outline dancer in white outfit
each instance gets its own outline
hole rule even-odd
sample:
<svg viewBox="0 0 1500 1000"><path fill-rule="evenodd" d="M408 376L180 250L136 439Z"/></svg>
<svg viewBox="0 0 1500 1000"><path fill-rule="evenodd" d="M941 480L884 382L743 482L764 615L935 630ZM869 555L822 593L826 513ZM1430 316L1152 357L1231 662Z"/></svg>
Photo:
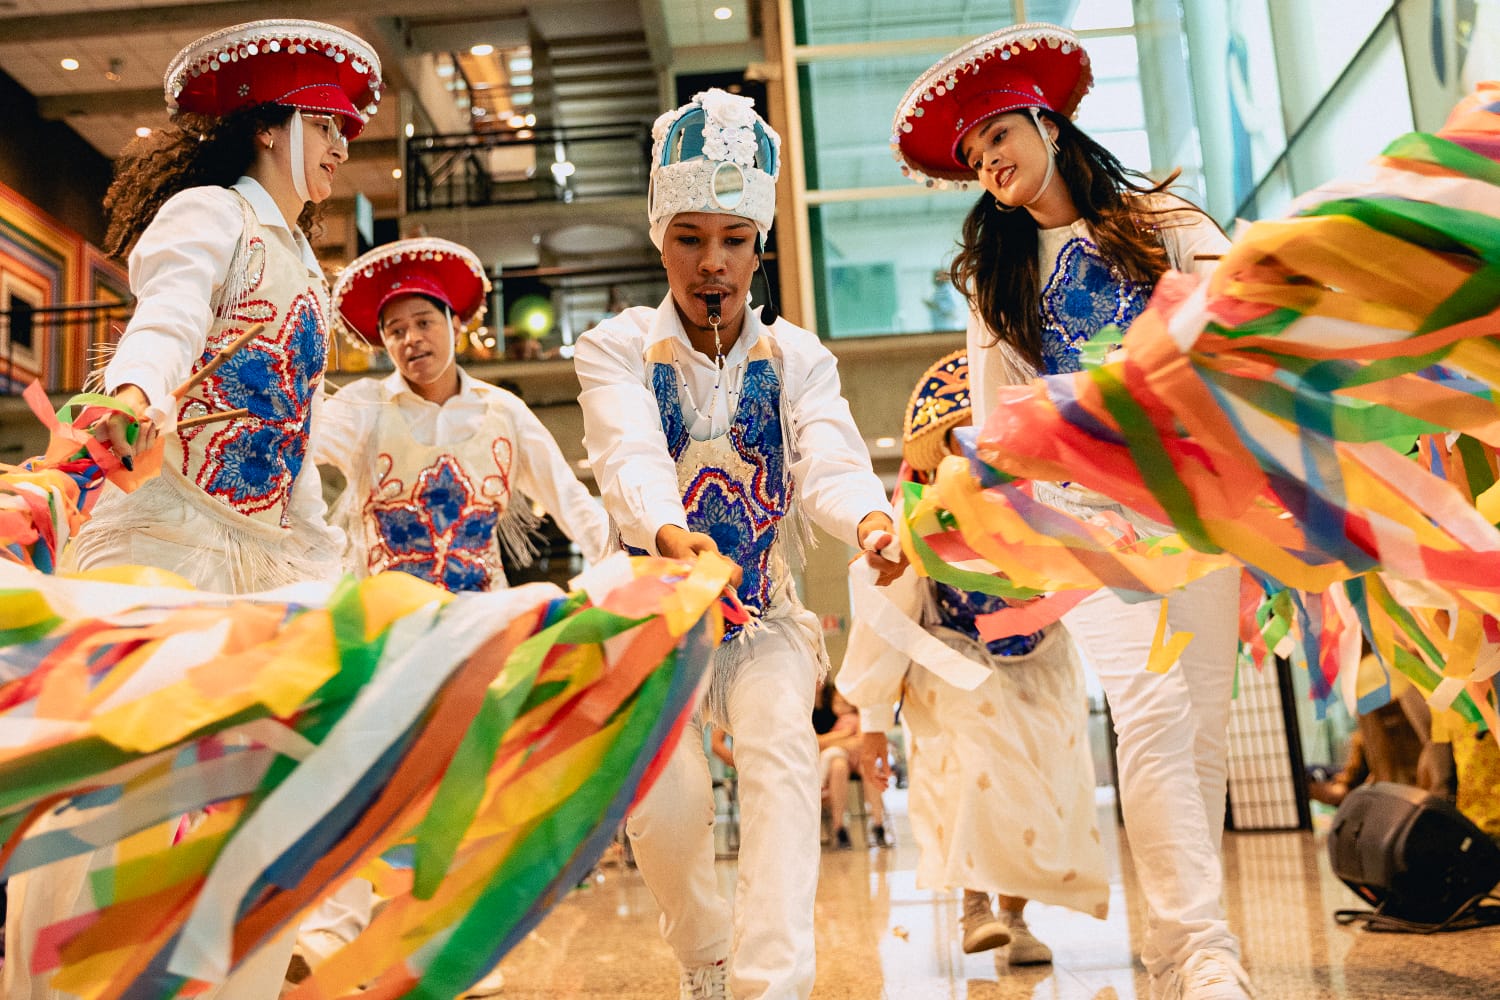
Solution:
<svg viewBox="0 0 1500 1000"><path fill-rule="evenodd" d="M892 141L905 172L922 182L977 181L984 192L966 220L951 276L970 304L968 352L976 425L984 425L996 385L1078 369L1103 351L1089 341L1110 323L1125 327L1143 308L1156 281L1167 268L1201 269L1228 244L1220 229L1198 209L1138 175L1133 176L1069 120L1093 80L1086 54L1074 34L1051 25L1023 25L976 39L939 62L915 82L897 109ZM1163 675L1144 670L1158 617L1159 601L1128 604L1106 590L1089 597L1063 621L1102 682L1114 716L1125 825L1150 917L1141 956L1152 977L1153 997L1244 1000L1250 988L1222 907L1221 841L1225 807L1227 718L1236 660L1238 574L1226 569L1168 596L1168 626L1195 634L1179 664ZM1037 498L1082 515L1111 505L1106 498L1061 484L1037 484ZM1142 532L1167 530L1125 510Z"/></svg>
<svg viewBox="0 0 1500 1000"><path fill-rule="evenodd" d="M1094 804L1094 772L1086 735L1087 701L1081 669L1067 633L1057 624L1035 633L983 639L979 624L984 615L1006 608L1004 598L966 591L906 573L881 596L860 573L851 582L856 616L836 685L859 706L867 760L883 760L896 703L901 702L909 740L909 815L920 850L918 886L936 889L964 888L963 950L977 952L1008 945L1004 958L1012 966L1050 962L1051 951L1031 933L1022 915L1027 899L1067 906L1102 919L1108 910L1109 886ZM969 424L971 411L966 354L961 350L939 359L921 378L906 409L903 436L904 480L927 481L945 456L957 453L950 443L951 432ZM886 770L878 768L864 780L882 784ZM998 919L992 897L999 895Z"/></svg>
<svg viewBox="0 0 1500 1000"><path fill-rule="evenodd" d="M626 546L676 557L717 550L740 566L739 595L754 617L747 627L732 630L715 656L705 712L733 738L741 807L739 878L734 915L715 887L712 791L699 728L690 727L657 783L626 824L640 869L662 910L662 931L682 965L680 996L756 998L808 998L814 979L813 904L819 864L818 759L811 721L815 682L825 662L817 620L801 606L791 575L803 537L799 519L803 510L835 537L864 546L882 545L892 526L886 499L840 390L835 359L811 333L746 307L761 242L774 217L778 139L745 99L712 89L657 120L649 223L672 289L658 308L629 308L583 335L576 353L588 453L606 505ZM891 575L903 565L868 555Z"/></svg>
<svg viewBox="0 0 1500 1000"><path fill-rule="evenodd" d="M489 590L506 586L505 566L522 564L531 556L527 530L534 524L530 501L538 501L591 563L602 559L608 543L608 524L602 508L577 479L552 436L521 400L508 391L475 380L456 361L456 340L481 319L489 284L479 259L465 247L438 238L402 240L370 251L343 270L333 290L334 311L356 345L385 348L398 370L383 379L358 379L322 401L314 460L340 468L349 485L336 510L351 539L351 569L360 575L393 569L413 574L452 591Z"/></svg>
<svg viewBox="0 0 1500 1000"><path fill-rule="evenodd" d="M327 525L318 474L307 456L328 351L327 284L303 229L313 206L331 196L333 177L374 109L381 88L379 60L366 43L341 29L311 21L257 21L211 34L182 50L168 69L164 86L175 122L126 154L105 204L110 211L109 250L128 254L136 310L104 374L104 388L142 418L138 437L129 442L124 418L116 415L95 430L123 460L146 451L159 433L166 435L162 473L129 494L108 490L62 560L65 569L137 564L172 570L202 589L247 593L302 579L337 576L342 536ZM7 997L41 999L61 995L31 971L30 946L39 928L90 908L86 854L11 879L5 974ZM266 1000L277 994L292 943L290 934L265 946L222 985L218 996ZM179 399L172 392L256 322L265 330ZM81 811L72 809L41 822L73 825ZM209 419L178 429L178 420Z"/></svg>

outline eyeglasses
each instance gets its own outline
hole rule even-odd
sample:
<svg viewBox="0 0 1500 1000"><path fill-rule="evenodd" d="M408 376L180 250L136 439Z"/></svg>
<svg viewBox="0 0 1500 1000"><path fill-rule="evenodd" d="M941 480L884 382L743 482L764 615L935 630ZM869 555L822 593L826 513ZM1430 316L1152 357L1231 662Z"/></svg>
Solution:
<svg viewBox="0 0 1500 1000"><path fill-rule="evenodd" d="M303 121L319 129L331 148L339 150L347 154L349 146L348 139L341 129L342 120L332 115L318 114L312 114L305 112L299 112Z"/></svg>

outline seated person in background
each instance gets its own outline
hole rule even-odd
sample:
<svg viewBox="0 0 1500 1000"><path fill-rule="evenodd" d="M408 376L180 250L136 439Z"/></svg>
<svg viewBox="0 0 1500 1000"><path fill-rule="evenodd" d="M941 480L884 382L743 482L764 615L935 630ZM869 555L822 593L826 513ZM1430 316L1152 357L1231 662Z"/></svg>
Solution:
<svg viewBox="0 0 1500 1000"><path fill-rule="evenodd" d="M834 842L839 849L849 849L853 846L845 825L851 775L859 771L861 741L858 710L828 684L821 689L813 719L820 755L820 770L822 785L834 826ZM881 847L893 846L885 827L881 789L862 780L861 784L872 825L867 845Z"/></svg>

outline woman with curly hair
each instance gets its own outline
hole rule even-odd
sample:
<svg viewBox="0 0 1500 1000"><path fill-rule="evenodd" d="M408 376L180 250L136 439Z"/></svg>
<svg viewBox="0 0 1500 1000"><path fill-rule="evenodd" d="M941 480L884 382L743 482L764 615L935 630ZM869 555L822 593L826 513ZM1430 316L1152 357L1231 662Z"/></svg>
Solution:
<svg viewBox="0 0 1500 1000"><path fill-rule="evenodd" d="M975 425L987 421L999 386L1081 369L1104 355L1101 332L1112 325L1123 329L1143 310L1156 283L1168 269L1202 270L1229 244L1219 227L1200 210L1165 190L1176 174L1159 184L1131 171L1069 121L1093 81L1087 55L1072 32L1050 25L1029 23L993 33L961 47L918 78L898 107L892 141L905 173L930 184L977 182L983 191L967 218L950 274L970 305L968 352ZM1118 770L1126 832L1149 912L1141 957L1151 977L1152 999L1246 1000L1250 987L1220 899L1223 883L1220 847L1225 815L1228 713L1237 655L1238 572L1224 569L1169 595L1167 621L1172 631L1194 634L1178 665L1163 675L1145 670L1161 608L1156 600L1127 604L1107 588L1090 595L1063 620L1105 690L1118 736ZM1092 491L1065 483L1035 483L1036 498L1087 519L1104 508L1118 511L1144 535L1170 531Z"/></svg>
<svg viewBox="0 0 1500 1000"><path fill-rule="evenodd" d="M94 431L128 466L163 434L162 472L127 495L111 487L64 555L63 566L77 569L132 564L169 569L203 589L241 593L339 572L340 535L327 526L316 467L305 460L314 398L321 390L327 352L327 284L305 233L311 209L331 195L333 178L378 98L379 60L362 40L338 28L309 21L259 21L215 32L182 50L168 69L165 87L175 126L126 153L107 198L109 251L128 255L136 311L102 377L104 388L130 410L101 422ZM6 936L5 995L13 1000L45 1000L65 996L36 965L34 950L58 947L47 929L97 909L90 869L110 862L106 852L82 852L12 878ZM217 997L268 1000L278 995L291 951L292 928L250 953L217 990ZM87 821L90 810L69 804L40 818L34 830L69 828ZM177 390L256 324L261 331L188 391Z"/></svg>
<svg viewBox="0 0 1500 1000"><path fill-rule="evenodd" d="M126 152L107 198L109 251L128 256L136 311L102 376L103 386L140 421L134 441L128 439L129 417L118 413L95 430L127 462L164 434L163 471L134 492L106 494L66 557L74 567L145 563L182 574L201 588L240 592L336 573L341 539L328 526L316 467L306 459L314 399L321 391L328 350L328 288L307 236L315 208L330 196L335 176L379 95L379 60L363 41L337 28L309 21L260 21L219 31L182 50L167 71L166 91L175 124ZM262 330L189 392L173 392L255 324Z"/></svg>

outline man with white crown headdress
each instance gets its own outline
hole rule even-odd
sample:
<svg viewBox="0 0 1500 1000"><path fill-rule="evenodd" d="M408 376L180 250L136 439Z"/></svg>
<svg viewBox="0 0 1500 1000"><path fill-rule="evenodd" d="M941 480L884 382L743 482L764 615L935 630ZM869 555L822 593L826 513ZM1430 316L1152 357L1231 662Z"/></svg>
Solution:
<svg viewBox="0 0 1500 1000"><path fill-rule="evenodd" d="M680 996L792 999L808 997L815 979L813 909L819 862L819 773L811 720L815 683L826 662L818 621L800 603L791 574L804 538L803 512L836 537L861 546L887 583L905 567L876 553L895 549L889 506L840 388L835 359L812 333L748 307L750 284L774 216L779 139L747 99L714 89L656 120L648 211L651 235L666 268L670 292L657 308L634 307L606 320L580 338L575 356L589 457L608 511L626 547L680 558L716 551L738 564L737 593L752 616L748 624L729 629L713 663L704 714L733 737L742 811L736 913L717 892L712 834L714 807L699 721L688 730L651 791L626 822L639 867L662 911L662 932L682 966Z"/></svg>

